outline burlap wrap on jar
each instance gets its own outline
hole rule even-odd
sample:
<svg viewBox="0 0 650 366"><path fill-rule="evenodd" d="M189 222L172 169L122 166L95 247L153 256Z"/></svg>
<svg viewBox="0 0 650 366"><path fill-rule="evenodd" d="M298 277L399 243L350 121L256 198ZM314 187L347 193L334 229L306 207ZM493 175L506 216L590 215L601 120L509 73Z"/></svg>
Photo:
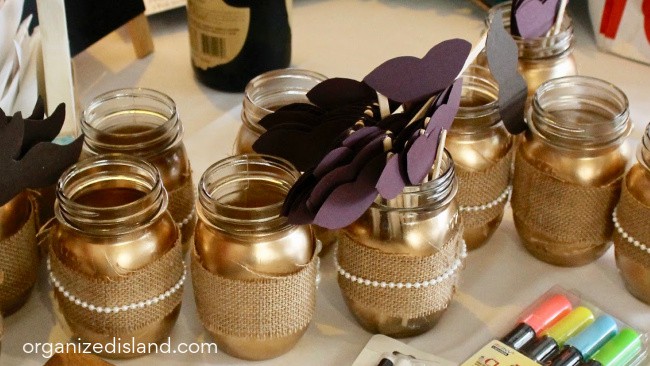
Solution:
<svg viewBox="0 0 650 366"><path fill-rule="evenodd" d="M198 314L201 321L207 330L215 334L238 338L242 340L270 340L304 332L309 324L315 312L316 282L318 267L318 257L316 252L310 262L297 272L289 275L277 276L260 275L259 279L253 280L230 279L211 272L203 267L197 253L193 250L192 261L192 278Z"/></svg>
<svg viewBox="0 0 650 366"><path fill-rule="evenodd" d="M338 282L346 301L353 301L361 305L379 312L387 317L401 318L405 321L441 313L446 309L456 289L465 252L462 239L462 222L451 228L450 238L437 253L427 256L387 253L367 246L363 243L351 239L348 233L341 232L335 257L338 274Z"/></svg>
<svg viewBox="0 0 650 366"><path fill-rule="evenodd" d="M510 151L488 169L481 171L470 171L459 165L455 165L455 171L459 184L459 190L457 196L464 228L468 229L483 226L503 214L504 209L511 189L510 185L511 181L512 161L515 147L514 143Z"/></svg>
<svg viewBox="0 0 650 366"><path fill-rule="evenodd" d="M650 303L650 220L650 207L639 200L629 191L626 180L622 186L621 198L612 218L616 229L613 238L615 249L617 265L629 291L636 297L646 303Z"/></svg>
<svg viewBox="0 0 650 366"><path fill-rule="evenodd" d="M599 246L608 245L614 228L610 217L617 203L621 186L621 178L606 186L583 186L562 181L530 164L520 153L516 157L513 185L512 202L514 221L519 232L530 238L539 237L548 238L547 244L541 243L532 243L532 239L524 242L528 250L540 256L559 254L567 256L588 252Z"/></svg>
<svg viewBox="0 0 650 366"><path fill-rule="evenodd" d="M30 198L31 211L28 219L16 233L9 237L0 241L0 312L6 315L18 309L27 298L36 281L38 272L39 256L36 238L36 213L34 200Z"/></svg>
<svg viewBox="0 0 650 366"><path fill-rule="evenodd" d="M195 187L191 178L186 180L182 186L168 192L169 201L168 202L168 210L179 228L181 232L183 253L185 253L193 246L194 240L194 229L197 218L195 210Z"/></svg>
<svg viewBox="0 0 650 366"><path fill-rule="evenodd" d="M50 279L55 291L66 297L68 301L59 301L60 309L67 322L81 325L99 334L113 336L123 336L139 330L166 317L181 303L186 272L182 257L182 248L179 235L174 247L152 263L121 278L103 279L91 278L63 264L54 252L50 250L48 265L50 273Z"/></svg>

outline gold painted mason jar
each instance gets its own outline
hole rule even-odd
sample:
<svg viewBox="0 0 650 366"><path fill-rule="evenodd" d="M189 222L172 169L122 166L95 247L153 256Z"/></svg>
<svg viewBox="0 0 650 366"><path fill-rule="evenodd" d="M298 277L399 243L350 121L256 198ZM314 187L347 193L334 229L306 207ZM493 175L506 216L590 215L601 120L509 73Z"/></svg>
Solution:
<svg viewBox="0 0 650 366"><path fill-rule="evenodd" d="M0 312L5 316L12 314L26 303L37 278L39 259L36 236L36 215L35 204L27 191L23 191L0 207Z"/></svg>
<svg viewBox="0 0 650 366"><path fill-rule="evenodd" d="M527 250L540 260L560 266L580 266L591 262L598 258L609 248L613 227L611 216L619 197L621 183L628 161L622 144L630 130L628 100L624 93L614 85L598 79L588 77L572 76L552 80L542 84L535 94L528 115L529 129L516 155L512 202L514 221L520 237Z"/></svg>
<svg viewBox="0 0 650 366"><path fill-rule="evenodd" d="M372 333L380 333L393 337L406 337L418 335L432 328L446 309L455 291L466 250L462 237L462 223L456 198L458 187L454 172L454 164L449 154L445 151L441 176L417 186L407 186L395 199L388 201L379 198L361 217L341 231L335 256L339 286L348 307L362 327Z"/></svg>
<svg viewBox="0 0 650 366"><path fill-rule="evenodd" d="M160 342L168 336L179 314L185 275L179 231L167 209L167 195L158 170L152 165L138 158L121 154L97 155L82 161L65 171L57 184L57 199L55 205L55 221L47 227L47 241L49 245L48 270L57 303L58 315L63 325L67 325L75 340L101 344L103 348L102 356L114 358L129 358L148 353L149 349L131 349L131 344ZM119 348L109 349L110 344L121 344Z"/></svg>
<svg viewBox="0 0 650 366"><path fill-rule="evenodd" d="M461 96L460 107L447 137L446 147L452 156L455 164L455 173L458 180L459 190L457 196L464 227L464 238L470 250L480 247L489 239L501 223L505 207L511 190L510 183L513 152L513 137L506 129L500 117L498 106L498 86L487 68L471 65L463 75L463 87Z"/></svg>
<svg viewBox="0 0 650 366"><path fill-rule="evenodd" d="M309 225L292 226L280 212L287 193L300 174L290 163L283 159L264 155L249 154L230 157L214 164L204 173L199 184L198 223L196 229L195 249L192 259L192 276L198 314L204 326L216 340L220 350L239 358L254 360L274 358L288 351L296 344L308 327L315 310L316 275L318 259L314 236Z"/></svg>
<svg viewBox="0 0 650 366"><path fill-rule="evenodd" d="M137 156L154 165L160 172L164 186L169 196L168 208L174 220L181 230L184 253L191 245L196 220L195 209L195 188L192 181L192 173L189 160L183 142L183 127L173 100L164 94L154 90L139 88L116 90L97 96L85 110L81 120L81 131L86 136L81 158L99 154L122 153Z"/></svg>
<svg viewBox="0 0 650 366"><path fill-rule="evenodd" d="M560 32L555 35L544 36L530 39L524 39L518 36L512 36L519 50L519 71L526 81L528 88L528 95L529 101L538 87L547 80L565 76L578 75L576 62L573 53L575 42L573 24L571 17L565 13ZM510 34L510 20L511 2L507 1L490 8L487 20L487 25L498 10L502 12L504 25ZM486 61L485 56L482 56L484 66Z"/></svg>
<svg viewBox="0 0 650 366"><path fill-rule="evenodd" d="M650 124L649 124L642 139L638 154L638 161L627 174L623 183L620 201L613 216L613 220L616 230L614 236L615 253L617 265L629 291L640 300L650 304L650 223L649 219L650 215Z"/></svg>
<svg viewBox="0 0 650 366"><path fill-rule="evenodd" d="M284 106L294 103L310 103L305 95L316 85L328 77L313 71L301 69L288 68L269 71L261 74L249 81L245 89L241 115L242 124L239 129L234 150L235 155L253 153L252 145L265 130L262 126L258 124L263 117Z"/></svg>
<svg viewBox="0 0 650 366"><path fill-rule="evenodd" d="M265 130L258 122L264 117L283 106L294 103L310 103L306 96L309 91L320 82L326 80L326 76L316 72L302 69L287 68L266 72L252 79L246 86L241 114L242 124L237 135L235 145L235 154L244 154L255 153L252 147L253 144ZM314 225L313 229L317 238L322 242L324 248L329 248L337 239L337 231L325 229Z"/></svg>

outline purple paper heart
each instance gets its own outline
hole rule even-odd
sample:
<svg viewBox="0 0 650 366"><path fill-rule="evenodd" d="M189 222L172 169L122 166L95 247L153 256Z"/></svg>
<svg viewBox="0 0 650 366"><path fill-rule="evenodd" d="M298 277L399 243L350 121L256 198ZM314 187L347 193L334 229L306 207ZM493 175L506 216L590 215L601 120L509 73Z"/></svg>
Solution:
<svg viewBox="0 0 650 366"><path fill-rule="evenodd" d="M378 136L372 141L363 147L350 163L336 168L322 177L312 191L307 202L307 206L313 211L317 211L326 199L336 187L354 180L366 164L374 157L379 154L383 154L383 144L384 136Z"/></svg>
<svg viewBox="0 0 650 366"><path fill-rule="evenodd" d="M433 113L423 135L419 136L410 146L406 152L406 168L407 174L410 184L417 185L421 183L430 171L436 158L440 132L444 129L449 130L453 122L460 105L462 86L462 80L460 77L450 88L445 105L441 104Z"/></svg>
<svg viewBox="0 0 650 366"><path fill-rule="evenodd" d="M346 226L360 217L372 204L377 196L377 190L375 185L384 166L385 162L384 154L380 152L365 164L354 181L340 185L334 189L320 207L314 218L314 224L330 229L338 229Z"/></svg>
<svg viewBox="0 0 650 366"><path fill-rule="evenodd" d="M391 59L383 63L366 76L363 81L376 90L391 99L403 103L420 101L428 98L446 88L454 81L461 70L471 50L471 43L461 39L453 39L442 42L435 46L421 59L410 56L403 56Z"/></svg>
<svg viewBox="0 0 650 366"><path fill-rule="evenodd" d="M406 178L402 172L400 166L400 157L396 154L389 158L376 184L376 188L379 194L384 198L389 200L398 196L403 190L406 185L407 185Z"/></svg>
<svg viewBox="0 0 650 366"><path fill-rule="evenodd" d="M545 35L551 28L554 24L558 9L559 0L524 0L516 4L511 13L511 33L526 39L536 38Z"/></svg>
<svg viewBox="0 0 650 366"><path fill-rule="evenodd" d="M352 79L342 78L332 78L323 81L312 88L307 94L308 99L314 104L326 109L333 109L348 104L359 104L357 103L368 104L374 102L377 98L376 92L366 84Z"/></svg>

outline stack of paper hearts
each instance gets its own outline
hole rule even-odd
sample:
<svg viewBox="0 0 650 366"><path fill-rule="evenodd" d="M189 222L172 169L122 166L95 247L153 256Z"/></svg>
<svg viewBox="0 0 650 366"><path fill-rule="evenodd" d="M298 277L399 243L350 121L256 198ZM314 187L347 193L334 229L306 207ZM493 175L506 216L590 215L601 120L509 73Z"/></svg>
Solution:
<svg viewBox="0 0 650 366"><path fill-rule="evenodd" d="M450 128L460 104L462 84L461 74L483 47L482 41L472 51L472 45L465 40L451 39L436 45L422 58L403 56L389 60L378 66L361 81L342 78L335 78L323 81L306 94L311 104L302 103L290 104L263 118L259 124L268 130L252 145L256 152L283 157L304 172L289 192L284 203L283 212L293 224L313 223L329 229L341 228L351 223L363 214L379 195L386 199L395 198L408 185L419 185L429 175L436 160L441 132ZM500 106L506 126L515 134L524 130L523 113L527 86L517 71L517 49L511 37L504 29L500 12L494 19L495 24L487 36L486 46L491 69L500 86Z"/></svg>

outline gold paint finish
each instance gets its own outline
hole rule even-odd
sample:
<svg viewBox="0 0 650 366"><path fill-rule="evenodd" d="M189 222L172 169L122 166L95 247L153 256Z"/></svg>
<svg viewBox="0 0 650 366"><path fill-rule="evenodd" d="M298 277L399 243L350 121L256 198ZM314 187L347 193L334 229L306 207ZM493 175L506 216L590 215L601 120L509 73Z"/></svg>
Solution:
<svg viewBox="0 0 650 366"><path fill-rule="evenodd" d="M80 127L86 137L81 159L100 154L123 153L139 157L154 165L160 173L164 187L170 193L187 184L192 184L192 175L190 163L183 142L183 127L178 115L174 101L169 97L157 91L146 89L123 89L108 92L96 97L84 112ZM194 230L195 220L190 220L181 230L182 238L189 238ZM188 250L188 242L183 239L184 253Z"/></svg>
<svg viewBox="0 0 650 366"><path fill-rule="evenodd" d="M611 84L594 78L575 76L552 80L545 83L537 90L528 114L529 128L517 152L533 166L561 181L571 184L592 187L604 186L621 179L624 174L628 159L623 151L622 144L630 129L628 102L624 93ZM524 230L516 224L523 245L537 258L549 263L562 266L580 266L596 260L608 249L611 243L609 238L592 249L579 254L569 254L562 252L538 252L539 243L551 243L555 242L546 233ZM563 207L561 202L557 202L558 211L571 210L571 207Z"/></svg>
<svg viewBox="0 0 650 366"><path fill-rule="evenodd" d="M486 171L507 155L513 144L513 136L509 134L501 120L498 109L498 86L487 69L480 66L472 65L463 76L463 87L461 97L460 107L447 137L446 147L451 154L457 168L472 172ZM466 226L463 236L469 250L478 248L487 242L499 226L503 217L503 211L499 216L484 225L471 228ZM484 203L497 198L494 197Z"/></svg>
<svg viewBox="0 0 650 366"><path fill-rule="evenodd" d="M199 221L196 228L195 245L200 262L210 272L229 279L246 280L258 280L267 275L280 276L295 273L310 262L315 249L313 233L309 225L296 226L288 224L285 217L281 216L281 207L288 191L299 175L289 162L275 157L251 154L231 157L215 164L205 172L199 185ZM262 360L276 357L289 351L298 342L306 328L286 336L267 339L245 338L210 331L221 350L236 357L251 360Z"/></svg>
<svg viewBox="0 0 650 366"><path fill-rule="evenodd" d="M412 256L430 256L440 251L438 247L452 238L453 232L449 230L449 224L458 212L458 206L454 198L458 189L453 170L453 164L448 152L445 152L442 169L443 175L438 178L418 186L407 186L402 193L393 200L387 201L380 198L358 219L342 230L341 235L348 235L352 240L385 253L404 254ZM345 303L360 325L369 332L384 334L393 337L407 337L419 335L433 328L446 308L428 315L409 319L401 317L389 316L378 309L356 302L342 291Z"/></svg>
<svg viewBox="0 0 650 366"><path fill-rule="evenodd" d="M312 71L301 69L286 68L266 72L252 79L245 88L241 117L242 121L235 143L235 155L253 153L252 145L265 130L258 122L265 116L282 107L294 103L310 103L306 96L307 92L320 82L328 78L323 75Z"/></svg>
<svg viewBox="0 0 650 366"><path fill-rule="evenodd" d="M616 262L628 290L634 296L644 302L650 304L650 266L643 265L649 261L640 260L639 256L650 256L650 254L639 250L638 256L631 257L622 252L616 250ZM650 125L648 125L639 150L638 159L638 163L633 166L627 174L625 182L630 194L647 207L650 207ZM642 243L647 246L649 243Z"/></svg>
<svg viewBox="0 0 650 366"><path fill-rule="evenodd" d="M15 234L27 221L31 212L31 205L27 191L23 191L6 203L0 207L0 241L5 240Z"/></svg>
<svg viewBox="0 0 650 366"><path fill-rule="evenodd" d="M0 206L0 243L17 233L27 222L34 206L33 202L30 198L27 190L24 190L2 206ZM28 300L32 290L33 285L25 291L23 295L14 299L11 304L5 304L7 307L4 316L9 316L21 308Z"/></svg>
<svg viewBox="0 0 650 366"><path fill-rule="evenodd" d="M565 14L561 30L557 35L526 39L516 36L512 36L519 50L519 61L518 70L526 81L528 88L528 103L539 86L546 81L556 78L578 74L576 61L573 54L574 44L573 22L569 15ZM511 2L507 1L497 5L491 8L486 22L488 26L491 19L497 11L502 11L505 29L510 33L510 16ZM484 54L476 60L480 65L487 66L487 59Z"/></svg>
<svg viewBox="0 0 650 366"><path fill-rule="evenodd" d="M176 226L167 209L167 196L156 168L139 159L124 155L101 155L82 161L64 173L57 187L57 201L55 207L56 221L50 229L48 239L53 253L67 266L89 277L100 279L119 278L132 271L140 269L157 260L170 250L178 239ZM162 319L134 332L123 334L101 334L83 325L65 319L71 330L74 340L78 337L84 341L105 344L113 343L113 336L130 343L132 338L138 343L158 343L168 336L180 312L180 303L173 311ZM136 353L110 353L102 356L113 358L130 358L140 356ZM55 290L55 298L60 302L70 301Z"/></svg>
<svg viewBox="0 0 650 366"><path fill-rule="evenodd" d="M328 79L324 75L308 70L287 68L266 72L251 80L246 86L241 115L242 122L235 141L234 154L255 154L252 146L265 129L257 123L265 116L282 107L294 103L310 103L306 96L307 92L320 82ZM337 241L336 232L314 226L314 232L317 239L321 241L324 250L330 247Z"/></svg>

